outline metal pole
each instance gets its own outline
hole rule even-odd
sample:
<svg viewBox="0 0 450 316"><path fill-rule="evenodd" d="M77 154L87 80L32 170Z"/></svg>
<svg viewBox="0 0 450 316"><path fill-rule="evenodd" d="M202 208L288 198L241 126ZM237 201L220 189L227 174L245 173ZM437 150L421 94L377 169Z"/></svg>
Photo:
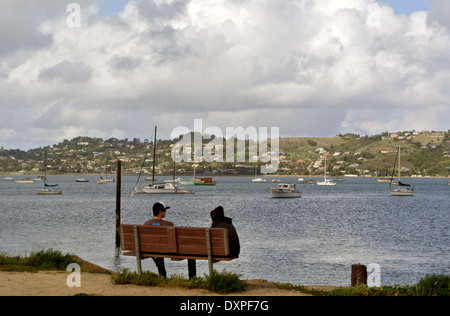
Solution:
<svg viewBox="0 0 450 316"><path fill-rule="evenodd" d="M120 239L120 234L121 214L121 162L122 161L118 160L117 165L117 177L116 198L116 237L115 239L116 247L119 248L121 244Z"/></svg>

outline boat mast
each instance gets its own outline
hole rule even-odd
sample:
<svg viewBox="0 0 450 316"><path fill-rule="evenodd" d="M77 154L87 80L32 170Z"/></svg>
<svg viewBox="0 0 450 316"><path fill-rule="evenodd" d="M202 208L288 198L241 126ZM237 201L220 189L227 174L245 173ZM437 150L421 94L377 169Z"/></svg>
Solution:
<svg viewBox="0 0 450 316"><path fill-rule="evenodd" d="M393 180L393 178L395 173L395 169L397 161L397 156L399 156L400 147L399 145L399 150L397 151L397 155L395 161L394 160L394 165L390 181L389 187L391 187Z"/></svg>
<svg viewBox="0 0 450 316"><path fill-rule="evenodd" d="M155 126L154 140L153 149L153 162L152 179L152 185L154 185L155 179L155 172L156 154L156 140L157 126Z"/></svg>

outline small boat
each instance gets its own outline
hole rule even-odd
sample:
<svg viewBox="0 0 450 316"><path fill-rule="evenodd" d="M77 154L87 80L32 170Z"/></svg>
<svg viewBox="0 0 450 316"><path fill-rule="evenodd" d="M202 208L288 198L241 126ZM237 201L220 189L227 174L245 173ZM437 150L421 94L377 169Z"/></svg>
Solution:
<svg viewBox="0 0 450 316"><path fill-rule="evenodd" d="M299 178L297 181L298 184L313 184L316 182L312 179Z"/></svg>
<svg viewBox="0 0 450 316"><path fill-rule="evenodd" d="M301 193L300 191L296 189L296 185L295 184L281 183L282 184L278 184L276 188L273 188L269 189L270 194L272 198L301 198Z"/></svg>
<svg viewBox="0 0 450 316"><path fill-rule="evenodd" d="M337 183L332 181L332 180L325 178L324 177L324 181L320 182L316 182L317 185L322 186L336 186L337 184Z"/></svg>
<svg viewBox="0 0 450 316"><path fill-rule="evenodd" d="M316 182L317 185L322 186L336 186L337 184L337 183L331 180L326 178L326 156L325 154L325 159L324 176L324 181L320 182Z"/></svg>
<svg viewBox="0 0 450 316"><path fill-rule="evenodd" d="M15 179L11 177L7 177L5 178L4 179L4 180L8 181L12 181Z"/></svg>
<svg viewBox="0 0 450 316"><path fill-rule="evenodd" d="M266 182L266 179L260 178L256 178L252 179L252 182L256 183L265 182Z"/></svg>
<svg viewBox="0 0 450 316"><path fill-rule="evenodd" d="M261 183L266 182L266 179L265 179L258 177L257 176L257 169L255 166L255 178L252 179L252 182L257 183Z"/></svg>
<svg viewBox="0 0 450 316"><path fill-rule="evenodd" d="M400 155L401 157L400 150L400 146L399 146L397 154L399 167L398 168L398 176L397 187L395 188L391 188L392 184L392 179L389 187L389 191L392 197L393 196L413 196L414 194L414 187L408 184L402 183L400 180L400 169L401 171L400 164ZM395 168L397 160L396 158L394 165L393 172L394 173L395 172ZM393 177L390 178L393 179Z"/></svg>
<svg viewBox="0 0 450 316"><path fill-rule="evenodd" d="M379 178L377 181L380 183L391 183L392 180L393 182L393 178Z"/></svg>
<svg viewBox="0 0 450 316"><path fill-rule="evenodd" d="M278 179L277 179L272 179L271 182L274 183L278 183L282 181Z"/></svg>
<svg viewBox="0 0 450 316"><path fill-rule="evenodd" d="M195 192L188 190L186 190L181 186L176 185L175 175L173 180L164 183L158 184L154 183L155 179L156 159L156 150L157 140L156 136L157 132L157 126L155 126L154 138L153 155L152 180L152 185L146 185L142 187L138 186L140 174L136 183L133 189L132 196L134 196L134 193L139 194L194 194ZM144 156L144 161L141 168L141 173L144 166L147 154ZM174 168L175 171L175 165Z"/></svg>
<svg viewBox="0 0 450 316"><path fill-rule="evenodd" d="M105 167L105 176L100 176L100 179L98 180L97 181L98 184L103 184L115 182L116 181L112 178L109 178L108 175L108 166L106 162Z"/></svg>
<svg viewBox="0 0 450 316"><path fill-rule="evenodd" d="M30 178L25 178L21 179L15 180L16 183L25 184L33 184L34 182L34 180Z"/></svg>
<svg viewBox="0 0 450 316"><path fill-rule="evenodd" d="M108 183L115 182L115 180L111 178L101 176L99 180L97 180L97 183L100 184L104 184Z"/></svg>
<svg viewBox="0 0 450 316"><path fill-rule="evenodd" d="M186 190L182 187L171 183L163 183L161 184L157 184L147 185L143 187L135 186L133 191L137 194L192 194L196 193L190 190Z"/></svg>
<svg viewBox="0 0 450 316"><path fill-rule="evenodd" d="M90 181L87 179L81 178L77 178L79 179L75 179L75 182L80 183L85 183Z"/></svg>
<svg viewBox="0 0 450 316"><path fill-rule="evenodd" d="M182 186L191 186L195 185L194 180L184 180L178 183Z"/></svg>
<svg viewBox="0 0 450 316"><path fill-rule="evenodd" d="M46 185L46 187L42 189L35 189L35 193L39 195L60 195L62 194L62 190L60 189L56 189L50 188L53 186Z"/></svg>
<svg viewBox="0 0 450 316"><path fill-rule="evenodd" d="M211 178L195 178L194 183L194 185L199 186L199 185L206 186L214 186L216 185L216 181L212 181L214 180Z"/></svg>
<svg viewBox="0 0 450 316"><path fill-rule="evenodd" d="M180 183L183 181L181 178L176 178L178 179L166 180L163 182L167 183L171 183L175 184Z"/></svg>
<svg viewBox="0 0 450 316"><path fill-rule="evenodd" d="M32 180L37 181L45 181L46 180L46 176L39 176L34 179Z"/></svg>
<svg viewBox="0 0 450 316"><path fill-rule="evenodd" d="M62 190L60 189L53 189L59 185L60 184L55 184L51 185L46 183L47 179L46 174L46 170L47 152L45 152L44 165L44 176L40 176L39 178L44 182L44 188L40 189L35 189L35 193L38 195L60 195L62 194Z"/></svg>

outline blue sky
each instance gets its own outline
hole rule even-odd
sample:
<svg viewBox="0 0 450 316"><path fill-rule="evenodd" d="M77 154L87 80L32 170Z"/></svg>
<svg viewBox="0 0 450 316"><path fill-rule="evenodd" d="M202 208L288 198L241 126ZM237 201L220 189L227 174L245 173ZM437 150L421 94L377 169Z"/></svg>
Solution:
<svg viewBox="0 0 450 316"><path fill-rule="evenodd" d="M416 11L428 11L432 3L432 0L379 0L379 2L383 2L391 6L397 14L408 14L408 15Z"/></svg>
<svg viewBox="0 0 450 316"><path fill-rule="evenodd" d="M131 0L103 0L100 4L100 14L105 16L121 12L126 4Z"/></svg>
<svg viewBox="0 0 450 316"><path fill-rule="evenodd" d="M428 11L430 7L433 0L379 0L379 2L383 2L391 6L397 14L406 14L408 15L416 11ZM105 15L109 15L121 12L125 5L131 0L103 0L100 5L100 14Z"/></svg>

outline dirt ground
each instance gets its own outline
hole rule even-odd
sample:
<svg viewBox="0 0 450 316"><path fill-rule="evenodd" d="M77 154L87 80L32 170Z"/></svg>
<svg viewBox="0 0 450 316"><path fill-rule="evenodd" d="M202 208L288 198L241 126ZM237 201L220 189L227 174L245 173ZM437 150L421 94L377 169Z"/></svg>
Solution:
<svg viewBox="0 0 450 316"><path fill-rule="evenodd" d="M75 281L71 276L71 272L61 271L21 272L12 272L0 271L0 296L71 296L80 294L100 296L216 296L217 294L204 290L199 290L164 287L146 287L130 285L114 285L111 281L111 272L76 257L77 261L82 262L81 266L80 287L69 287L67 281ZM275 284L264 280L248 280L248 286L246 291L241 293L233 293L232 296L310 296L306 294L291 290L284 290L276 288ZM322 289L331 289L331 287L316 286L309 288Z"/></svg>
<svg viewBox="0 0 450 316"><path fill-rule="evenodd" d="M155 287L145 287L130 285L114 285L110 280L111 276L106 274L94 273L81 273L80 283L81 287L77 288L68 287L67 282L71 272L49 271L32 273L28 272L0 272L0 296L71 296L81 294L100 296L212 296L219 295L205 290L197 290L177 288ZM248 280L249 284L245 292L230 294L234 296L310 296L296 291L277 289L274 284L263 280Z"/></svg>

